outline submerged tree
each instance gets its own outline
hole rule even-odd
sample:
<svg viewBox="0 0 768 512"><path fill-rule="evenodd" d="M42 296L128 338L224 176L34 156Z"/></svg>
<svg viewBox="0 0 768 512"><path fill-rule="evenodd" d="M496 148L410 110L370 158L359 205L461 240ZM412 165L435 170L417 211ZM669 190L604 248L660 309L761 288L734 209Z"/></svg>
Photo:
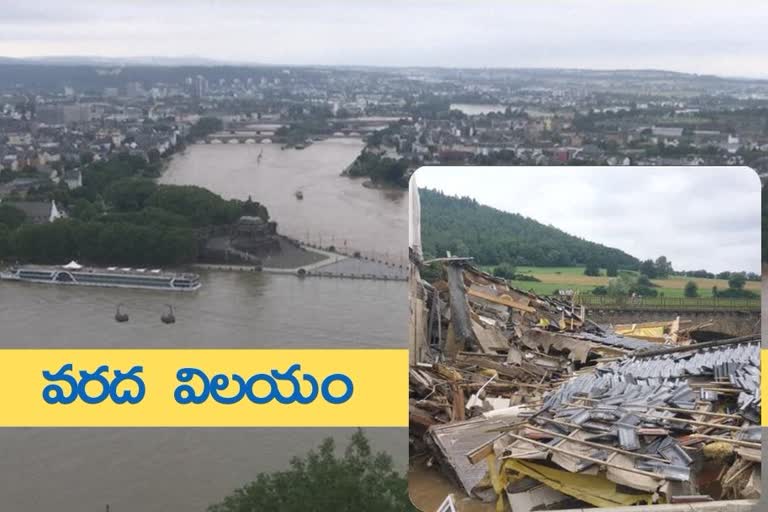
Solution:
<svg viewBox="0 0 768 512"><path fill-rule="evenodd" d="M341 512L366 511L385 512L415 511L408 498L406 478L394 469L391 457L383 452L373 454L368 440L362 430L358 430L352 437L342 457L337 457L334 442L330 437L324 440L317 451L310 451L304 458L292 458L289 470L257 475L255 480L238 489L220 503L210 506L208 512L318 512L330 510Z"/></svg>

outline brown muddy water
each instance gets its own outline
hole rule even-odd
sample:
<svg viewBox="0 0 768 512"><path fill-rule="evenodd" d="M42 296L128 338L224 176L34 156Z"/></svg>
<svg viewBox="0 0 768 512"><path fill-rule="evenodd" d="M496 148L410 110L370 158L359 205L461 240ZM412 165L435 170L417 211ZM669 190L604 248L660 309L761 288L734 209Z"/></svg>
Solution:
<svg viewBox="0 0 768 512"><path fill-rule="evenodd" d="M203 287L194 294L172 294L140 290L64 287L0 282L0 347L123 347L234 347L347 348L406 347L407 289L403 282L313 278L301 280L293 276L234 272L201 272ZM268 428L188 429L69 429L15 428L0 430L0 510L11 512L102 512L109 503L111 512L200 512L261 472L286 468L291 457L304 454L330 435L341 448L355 429ZM367 189L359 181L340 177L338 173L356 157L362 147L359 141L327 142L315 144L302 151L282 150L277 146L193 146L173 159L163 182L201 185L230 197L252 197L266 204L284 234L335 237L361 249L390 255L407 252L407 207L404 194ZM407 429L366 429L374 449L388 451L404 472L407 465ZM176 323L168 326L159 321L168 301L176 307ZM126 324L116 324L113 318L116 304L123 303L131 318ZM298 187L304 190L305 201L299 203L293 194ZM261 148L265 151L259 165L255 163Z"/></svg>
<svg viewBox="0 0 768 512"><path fill-rule="evenodd" d="M347 246L359 250L364 254L407 260L407 195L405 191L373 189L362 186L363 180L343 177L339 174L360 154L363 144L359 139L330 139L312 144L304 150L283 149L277 144L203 144L190 146L181 154L174 157L160 182L171 184L191 184L205 187L225 197L245 199L249 196L266 204L272 217L278 222L278 230L285 235L323 245ZM300 189L304 200L298 200L294 194Z"/></svg>

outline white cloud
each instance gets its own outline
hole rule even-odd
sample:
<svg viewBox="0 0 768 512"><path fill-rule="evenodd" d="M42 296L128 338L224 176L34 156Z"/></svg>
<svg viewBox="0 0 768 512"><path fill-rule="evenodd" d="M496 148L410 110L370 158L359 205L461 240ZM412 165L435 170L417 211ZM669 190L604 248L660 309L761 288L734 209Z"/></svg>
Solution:
<svg viewBox="0 0 768 512"><path fill-rule="evenodd" d="M759 272L761 235L761 191L758 176L750 169L743 167L716 168L700 167L424 167L417 171L415 179L419 187L438 189L450 195L469 196L481 203L509 212L519 213L586 239L621 249L641 259L654 258L664 254L681 270L706 269L710 271L741 270Z"/></svg>
<svg viewBox="0 0 768 512"><path fill-rule="evenodd" d="M738 8L713 0L668 2L660 0L608 2L601 0L530 2L487 1L475 2L434 0L419 2L340 1L234 2L194 0L183 2L138 1L113 3L92 0L47 1L3 6L0 22L0 54L8 56L69 55L125 56L148 55L172 56L191 55L226 60L291 64L349 64L493 67L660 68L682 71L751 76L764 75L765 48L768 44L768 5L759 0L739 2Z"/></svg>

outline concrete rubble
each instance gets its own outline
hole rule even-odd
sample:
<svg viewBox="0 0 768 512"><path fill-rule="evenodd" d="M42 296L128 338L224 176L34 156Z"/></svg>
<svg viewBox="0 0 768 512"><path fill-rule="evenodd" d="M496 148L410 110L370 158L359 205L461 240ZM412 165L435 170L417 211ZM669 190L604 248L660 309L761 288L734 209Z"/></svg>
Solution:
<svg viewBox="0 0 768 512"><path fill-rule="evenodd" d="M620 331L643 334L635 338L591 321L585 309L558 298L544 297L510 287L506 282L474 268L466 258L443 258L441 274L430 283L420 278L418 267L411 271L412 319L410 385L410 425L412 461L435 465L468 496L493 504L498 511L526 512L530 510L668 504L693 504L713 501L760 498L760 335L696 343L679 319L644 325L621 326Z"/></svg>

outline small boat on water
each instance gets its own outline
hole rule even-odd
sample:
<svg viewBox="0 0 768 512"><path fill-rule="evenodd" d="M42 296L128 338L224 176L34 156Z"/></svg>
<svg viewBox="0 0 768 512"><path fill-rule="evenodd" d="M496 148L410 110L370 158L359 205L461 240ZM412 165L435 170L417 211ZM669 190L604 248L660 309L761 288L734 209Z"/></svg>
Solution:
<svg viewBox="0 0 768 512"><path fill-rule="evenodd" d="M115 318L116 322L121 323L127 322L129 319L129 315L121 310L121 307L124 305L121 303L117 305L116 309Z"/></svg>
<svg viewBox="0 0 768 512"><path fill-rule="evenodd" d="M297 190L295 193L295 197L299 200L302 200L303 198L303 193L301 190Z"/></svg>
<svg viewBox="0 0 768 512"><path fill-rule="evenodd" d="M171 324L175 323L176 319L175 318L173 306L169 304L166 304L166 305L168 309L167 313L161 315L161 321L165 324Z"/></svg>

